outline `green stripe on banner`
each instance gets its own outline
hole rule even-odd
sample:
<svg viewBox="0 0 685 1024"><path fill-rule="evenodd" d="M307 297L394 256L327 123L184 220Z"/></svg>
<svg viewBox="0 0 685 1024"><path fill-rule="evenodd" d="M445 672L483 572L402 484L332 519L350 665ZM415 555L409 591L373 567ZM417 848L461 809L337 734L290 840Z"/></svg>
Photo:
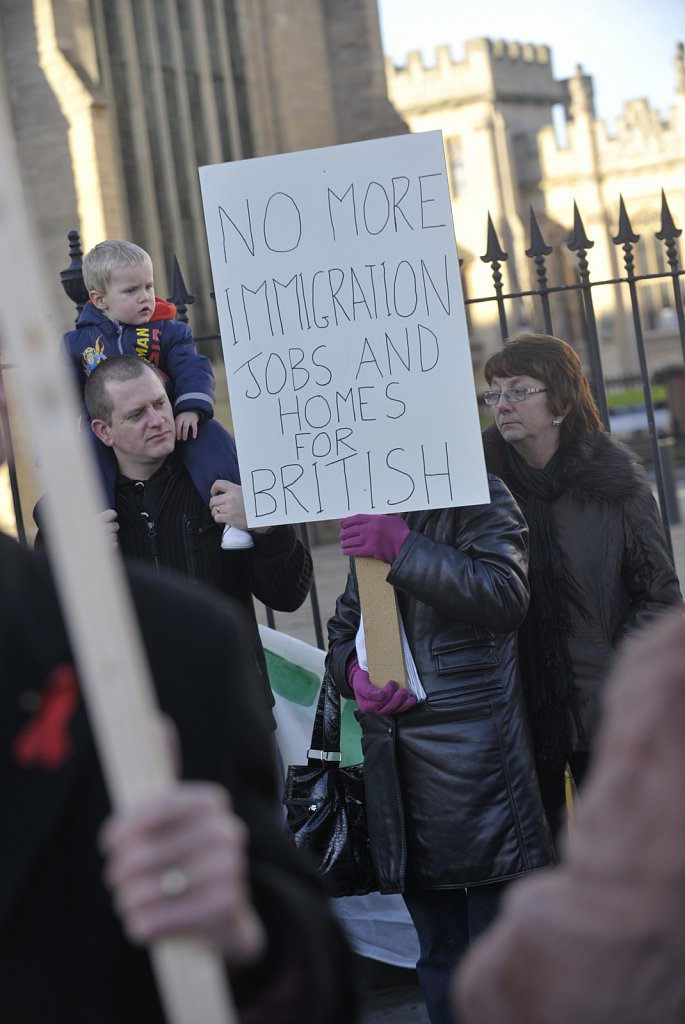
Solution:
<svg viewBox="0 0 685 1024"><path fill-rule="evenodd" d="M304 747L308 746L313 720L313 713L321 685L320 676L294 661L277 654L265 647L265 653L269 677L274 693L283 700L302 707L312 709L307 735L303 734L301 738ZM363 759L361 741L361 728L355 716L357 705L356 701L341 699L341 743L342 765L359 764Z"/></svg>
<svg viewBox="0 0 685 1024"><path fill-rule="evenodd" d="M320 686L320 678L314 673L275 654L269 650L265 650L269 679L273 690L285 699L306 707L312 705L318 697Z"/></svg>
<svg viewBox="0 0 685 1024"><path fill-rule="evenodd" d="M342 766L357 764L363 761L361 741L361 728L354 714L357 709L356 701L343 701L341 720L341 740Z"/></svg>

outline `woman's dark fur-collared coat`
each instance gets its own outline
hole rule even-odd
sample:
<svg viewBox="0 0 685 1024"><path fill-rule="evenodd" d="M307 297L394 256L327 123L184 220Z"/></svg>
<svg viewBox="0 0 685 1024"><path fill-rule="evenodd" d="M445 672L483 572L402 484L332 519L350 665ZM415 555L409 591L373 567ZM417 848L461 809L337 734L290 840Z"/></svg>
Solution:
<svg viewBox="0 0 685 1024"><path fill-rule="evenodd" d="M404 517L412 531L388 572L388 580L397 590L404 628L428 699L406 712L392 716L362 715L365 784L372 853L381 891L403 891L408 865L422 888L455 888L514 877L553 861L554 856L538 790L517 665L516 632L528 608L526 525L507 488L496 477L489 477L491 505L408 513ZM343 696L353 696L346 679L346 663L354 651L360 613L355 576L352 572L329 625L328 669Z"/></svg>
<svg viewBox="0 0 685 1024"><path fill-rule="evenodd" d="M669 607L682 602L677 574L667 545L657 505L644 469L630 449L606 433L565 445L554 476L559 495L552 503L553 522L563 562L569 622L568 647L574 674L576 712L571 723L573 750L590 750L600 716L603 685L620 641ZM524 497L517 492L507 467L507 444L493 425L483 435L487 469L503 478L526 514Z"/></svg>

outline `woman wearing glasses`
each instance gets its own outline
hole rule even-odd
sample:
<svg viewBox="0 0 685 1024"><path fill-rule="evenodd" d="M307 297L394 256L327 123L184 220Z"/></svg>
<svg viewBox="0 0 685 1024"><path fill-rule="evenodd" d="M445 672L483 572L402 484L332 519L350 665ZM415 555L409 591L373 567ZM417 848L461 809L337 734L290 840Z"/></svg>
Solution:
<svg viewBox="0 0 685 1024"><path fill-rule="evenodd" d="M519 635L521 669L543 801L554 835L559 831L565 804L564 770L567 763L577 786L586 773L599 714L602 685L620 640L666 607L682 602L679 584L647 475L630 450L605 432L577 353L567 343L549 335L523 334L508 341L483 367L488 388L482 397L493 413L494 425L483 433L488 470L504 479L520 506L530 526L530 609Z"/></svg>

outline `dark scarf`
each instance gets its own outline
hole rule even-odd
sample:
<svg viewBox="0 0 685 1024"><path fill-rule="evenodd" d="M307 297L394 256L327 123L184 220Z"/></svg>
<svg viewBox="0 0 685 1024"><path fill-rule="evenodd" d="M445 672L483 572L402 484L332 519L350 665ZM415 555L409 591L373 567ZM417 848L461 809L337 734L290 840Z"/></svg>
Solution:
<svg viewBox="0 0 685 1024"><path fill-rule="evenodd" d="M543 470L536 469L527 464L514 449L507 445L506 455L512 486L527 521L530 533L529 575L531 594L529 611L520 632L520 666L536 759L543 767L563 770L570 751L568 720L574 697L574 681L567 641L569 626L564 568L554 526L551 503L560 492L558 471L563 456L560 448Z"/></svg>

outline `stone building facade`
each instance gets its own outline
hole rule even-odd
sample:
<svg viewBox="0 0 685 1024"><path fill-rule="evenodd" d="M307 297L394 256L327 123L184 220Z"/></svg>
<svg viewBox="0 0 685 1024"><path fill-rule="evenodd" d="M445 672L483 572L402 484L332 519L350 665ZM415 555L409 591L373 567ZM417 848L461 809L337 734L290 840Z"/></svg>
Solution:
<svg viewBox="0 0 685 1024"><path fill-rule="evenodd" d="M66 263L66 232L77 227L86 249L106 237L129 237L152 253L159 294L168 295L172 253L177 253L189 287L197 296L192 318L196 331L216 330L198 174L200 165L330 145L407 131L387 97L376 0L189 0L4 0L0 6L0 79L8 97L25 187L52 276ZM56 327L67 328L74 314L57 283L53 303Z"/></svg>
<svg viewBox="0 0 685 1024"><path fill-rule="evenodd" d="M479 259L485 253L488 212L509 258L502 266L505 290L518 291L534 286L535 266L524 253L530 244L529 209L534 210L546 242L555 249L548 259L549 284L562 285L575 279L576 260L563 244L571 235L575 199L588 237L594 244L589 254L591 280L600 282L623 274L622 250L610 241L618 232L619 198L622 194L634 231L642 236L637 244L636 273L655 273L665 268L665 246L653 237L660 228L661 190L665 193L676 225L685 228L685 69L682 43L678 45L674 65L674 103L665 117L640 98L626 102L612 134L594 112L592 81L579 66L571 80L556 80L549 47L477 38L466 43L464 60L454 61L447 46L437 48L433 66L425 67L418 52L409 53L402 68L385 61L389 96L411 131L442 130L458 246L463 263L464 291L468 298L492 294L491 268ZM638 359L626 289L609 285L593 289L605 376L622 376L637 373ZM682 361L668 283L640 284L639 292L651 371ZM500 338L497 312L490 303L469 306L471 347L476 371ZM577 296L552 296L555 329L582 349L583 329ZM534 308L526 299L510 303L509 330L541 326Z"/></svg>

